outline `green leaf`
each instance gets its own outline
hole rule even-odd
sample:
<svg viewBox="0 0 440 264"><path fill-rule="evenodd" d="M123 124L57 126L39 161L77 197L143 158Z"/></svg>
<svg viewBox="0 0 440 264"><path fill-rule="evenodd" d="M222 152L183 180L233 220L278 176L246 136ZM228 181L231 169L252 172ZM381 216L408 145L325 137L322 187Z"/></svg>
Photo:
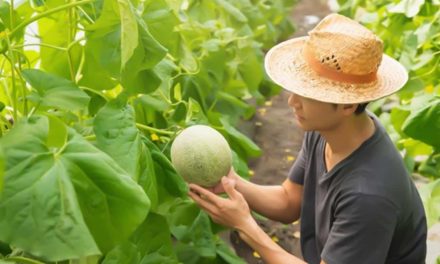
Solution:
<svg viewBox="0 0 440 264"><path fill-rule="evenodd" d="M246 161L245 161L239 157L235 151L232 151L232 165L237 174L247 179L249 179L249 168Z"/></svg>
<svg viewBox="0 0 440 264"><path fill-rule="evenodd" d="M0 144L0 198L4 187L4 183L5 165L5 157L4 155L2 146Z"/></svg>
<svg viewBox="0 0 440 264"><path fill-rule="evenodd" d="M45 46L40 46L41 67L46 71L68 79L73 79L75 73L79 66L82 54L82 46L77 43L71 47L69 54L65 51ZM38 35L41 40L41 43L58 47L65 48L74 41L74 34L72 31L71 27L59 26L62 25L69 25L69 10L62 10L64 11L57 12L49 16L44 17L38 20ZM65 3L63 0L52 0L47 2L46 8L52 9Z"/></svg>
<svg viewBox="0 0 440 264"><path fill-rule="evenodd" d="M414 93L419 92L417 91L423 90L425 86L423 82L419 79L412 79L414 80L409 80L399 92L399 95L402 100L410 100L414 95Z"/></svg>
<svg viewBox="0 0 440 264"><path fill-rule="evenodd" d="M216 248L213 237L209 216L203 211L198 208L192 201L186 200L177 201L171 208L167 217L170 224L172 234L182 243L189 244L199 256L210 257L215 257L216 253Z"/></svg>
<svg viewBox="0 0 440 264"><path fill-rule="evenodd" d="M440 220L440 178L434 181L419 188L420 195L422 199L425 209L428 224L428 228Z"/></svg>
<svg viewBox="0 0 440 264"><path fill-rule="evenodd" d="M437 148L440 148L440 137L437 135L440 135L440 99L434 99L429 103L421 108L411 112L410 116L406 120L403 125L403 129L404 133L408 135L429 145L431 145Z"/></svg>
<svg viewBox="0 0 440 264"><path fill-rule="evenodd" d="M217 250L217 254L224 260L227 262L225 263L238 264L245 264L246 262L235 254L223 240L219 239L221 240L218 240Z"/></svg>
<svg viewBox="0 0 440 264"><path fill-rule="evenodd" d="M403 136L404 134L402 130L402 126L405 121L410 114L410 111L397 107L392 109L390 114L391 122L394 128L399 134Z"/></svg>
<svg viewBox="0 0 440 264"><path fill-rule="evenodd" d="M165 217L155 213L151 213L140 227L135 232L131 239L137 246L139 250L144 255L142 263L178 263L172 247L172 238L169 227L167 221ZM161 260L165 262L156 262L152 260L163 259Z"/></svg>
<svg viewBox="0 0 440 264"><path fill-rule="evenodd" d="M4 190L0 199L0 240L20 248L38 257L42 257L49 261L55 261L105 253L119 243L125 240L145 218L150 207L150 203L142 188L133 181L112 159L85 140L72 129L68 129L68 138L65 145L57 149L49 149L46 144L48 135L49 123L47 117L34 116L19 123L6 135L0 139L0 143L6 156L6 169Z"/></svg>
<svg viewBox="0 0 440 264"><path fill-rule="evenodd" d="M127 242L120 245L119 245L113 249L107 254L102 262L102 264L139 264L141 260L141 254L135 245L131 242Z"/></svg>
<svg viewBox="0 0 440 264"><path fill-rule="evenodd" d="M245 156L246 157L255 157L261 155L261 150L253 141L243 134L230 124L229 123L226 118L220 118L220 121L226 131L228 137L229 135L231 147L232 146L236 146L241 148L242 152Z"/></svg>
<svg viewBox="0 0 440 264"><path fill-rule="evenodd" d="M234 116L242 115L246 118L250 118L255 112L255 107L252 106L232 95L231 94L220 91L217 94L218 99L219 99L216 105L216 109L220 112L222 113L229 114L231 117Z"/></svg>
<svg viewBox="0 0 440 264"><path fill-rule="evenodd" d="M112 157L117 164L122 168L137 182L141 185L150 198L152 210L157 207L158 200L157 185L153 162L150 151L144 144L136 125L133 108L125 103L125 101L120 99L116 99L108 102L106 106L101 109L94 119L94 129L98 147Z"/></svg>
<svg viewBox="0 0 440 264"><path fill-rule="evenodd" d="M114 88L117 84L117 80L120 79L121 63L121 34L120 15L118 1L103 1L103 5L101 14L95 23L86 27L86 34L87 41L84 50L85 55L83 68L81 72L82 78L79 83L84 86L97 90L106 90ZM95 8L92 13L95 13Z"/></svg>
<svg viewBox="0 0 440 264"><path fill-rule="evenodd" d="M224 0L215 0L216 3L226 11L229 15L235 19L240 22L245 23L248 21L245 15L237 8L232 4Z"/></svg>
<svg viewBox="0 0 440 264"><path fill-rule="evenodd" d="M154 162L154 168L156 177L159 200L159 204L160 204L170 199L174 199L178 197L186 197L188 189L187 185L182 178L178 175L169 159L161 152L157 146L152 143L149 139L143 137L143 141L150 151L152 158Z"/></svg>
<svg viewBox="0 0 440 264"><path fill-rule="evenodd" d="M178 50L180 35L175 31L175 27L179 25L180 21L174 13L172 9L169 5L167 0L146 0L144 6L144 13L142 17L147 25L150 32L156 40L169 50L169 53L173 55L173 56L177 55L177 48Z"/></svg>
<svg viewBox="0 0 440 264"><path fill-rule="evenodd" d="M185 102L181 102L179 103L178 103L175 109L172 117L174 121L179 122L185 119L187 113L187 109L186 104Z"/></svg>
<svg viewBox="0 0 440 264"><path fill-rule="evenodd" d="M58 118L55 116L50 114L46 114L47 118L48 116L49 126L48 135L46 144L49 149L57 148L59 149L66 144L68 136L68 133L67 128L63 122Z"/></svg>
<svg viewBox="0 0 440 264"><path fill-rule="evenodd" d="M418 168L418 170L422 175L435 178L440 178L440 154L435 152L433 152L426 160L422 162Z"/></svg>
<svg viewBox="0 0 440 264"><path fill-rule="evenodd" d="M106 29L99 29L93 32L87 33L87 42L85 46L85 56L84 65L81 73L83 78L79 82L80 85L89 87L96 90L108 90L113 88L117 85L117 81L120 77L121 59L121 51L120 28L118 25L112 27L111 30ZM109 3L114 1L105 1Z"/></svg>
<svg viewBox="0 0 440 264"><path fill-rule="evenodd" d="M138 32L130 32L130 34L138 34L138 43L133 51L122 51L127 56L132 53L130 58L125 57L123 62L126 58L127 62L122 64L121 75L121 83L128 92L130 94L145 93L149 93L158 88L161 83L161 81L157 75L152 69L165 56L167 51L150 33L144 21L131 9L131 15L136 19ZM121 41L133 41L133 38ZM130 46L129 50L130 50L134 47ZM126 13L130 10L125 9Z"/></svg>
<svg viewBox="0 0 440 264"><path fill-rule="evenodd" d="M25 80L36 90L30 95L29 99L44 106L54 107L61 109L74 111L83 109L87 107L90 97L71 81L65 79L52 74L35 69L26 69L21 72Z"/></svg>
<svg viewBox="0 0 440 264"><path fill-rule="evenodd" d="M133 55L135 50L139 43L138 40L138 28L135 16L134 15L134 11L131 4L129 0L118 0L121 22L121 66L123 67L129 60Z"/></svg>
<svg viewBox="0 0 440 264"><path fill-rule="evenodd" d="M425 0L404 0L400 1L396 4L390 5L389 9L388 9L390 13L403 13L409 18L413 17L418 14L421 8L425 2Z"/></svg>
<svg viewBox="0 0 440 264"><path fill-rule="evenodd" d="M109 102L99 111L94 120L94 131L96 135L97 145L98 147L112 157L118 165L123 168L136 182L144 166L142 156L142 143L140 137L140 135L135 123L133 110L131 106L127 105L125 101L118 99Z"/></svg>
<svg viewBox="0 0 440 264"><path fill-rule="evenodd" d="M106 98L101 95L97 93L92 92L85 90L86 92L90 97L91 98L88 107L88 114L91 116L95 116L97 113L107 102Z"/></svg>

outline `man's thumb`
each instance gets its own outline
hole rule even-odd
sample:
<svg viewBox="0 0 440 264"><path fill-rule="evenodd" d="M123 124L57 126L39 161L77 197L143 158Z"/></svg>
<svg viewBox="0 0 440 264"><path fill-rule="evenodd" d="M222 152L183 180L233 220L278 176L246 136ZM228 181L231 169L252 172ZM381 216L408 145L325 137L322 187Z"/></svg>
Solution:
<svg viewBox="0 0 440 264"><path fill-rule="evenodd" d="M224 176L221 180L223 187L225 191L228 195L231 198L235 198L237 193L237 192L235 189L235 180L230 179Z"/></svg>

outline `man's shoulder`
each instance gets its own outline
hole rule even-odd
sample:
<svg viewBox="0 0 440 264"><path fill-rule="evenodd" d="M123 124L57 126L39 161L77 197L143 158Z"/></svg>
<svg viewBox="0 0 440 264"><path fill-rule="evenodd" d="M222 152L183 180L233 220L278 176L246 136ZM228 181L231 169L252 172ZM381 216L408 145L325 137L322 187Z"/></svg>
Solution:
<svg viewBox="0 0 440 264"><path fill-rule="evenodd" d="M321 140L322 140L322 137L319 132L315 131L305 131L304 135L303 144L308 148L310 148L314 146Z"/></svg>

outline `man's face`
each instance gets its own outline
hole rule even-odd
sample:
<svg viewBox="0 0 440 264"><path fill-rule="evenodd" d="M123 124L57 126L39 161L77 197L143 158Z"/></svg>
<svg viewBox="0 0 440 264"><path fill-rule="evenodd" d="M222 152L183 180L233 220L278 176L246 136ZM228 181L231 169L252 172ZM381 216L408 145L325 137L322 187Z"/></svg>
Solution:
<svg viewBox="0 0 440 264"><path fill-rule="evenodd" d="M334 104L322 102L311 99L292 93L289 98L288 101L289 106L294 110L295 114L295 118L297 123L303 130L308 131L313 130L322 131L326 131L331 130L337 127L343 119L344 115L343 111L341 111L341 105L334 106Z"/></svg>

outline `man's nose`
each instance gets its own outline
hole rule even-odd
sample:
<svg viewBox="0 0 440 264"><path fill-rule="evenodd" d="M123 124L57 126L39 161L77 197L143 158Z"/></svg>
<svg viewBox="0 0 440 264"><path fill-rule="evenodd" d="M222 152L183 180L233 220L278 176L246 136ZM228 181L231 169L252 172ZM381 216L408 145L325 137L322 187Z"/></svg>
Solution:
<svg viewBox="0 0 440 264"><path fill-rule="evenodd" d="M293 93L289 96L288 102L289 106L297 108L300 106L299 96Z"/></svg>

